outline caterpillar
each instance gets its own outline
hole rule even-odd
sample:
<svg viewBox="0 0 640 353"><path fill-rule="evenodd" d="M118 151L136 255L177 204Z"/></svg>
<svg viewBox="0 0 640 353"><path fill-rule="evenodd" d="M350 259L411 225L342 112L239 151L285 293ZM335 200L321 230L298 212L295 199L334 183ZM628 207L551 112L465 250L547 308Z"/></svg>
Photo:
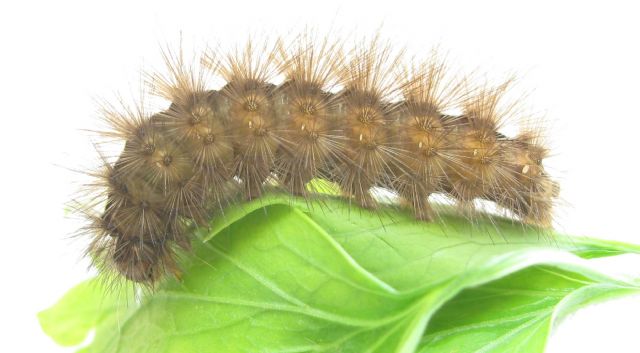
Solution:
<svg viewBox="0 0 640 353"><path fill-rule="evenodd" d="M554 201L558 196L558 185L546 172L542 162L548 154L541 129L525 128L513 137L502 133L502 125L514 115L514 105L506 100L511 80L498 85L472 85L469 78L458 78L436 52L424 60L405 60L406 55L378 37L355 45L349 51L343 42L304 33L288 44L283 40L261 43L251 40L228 55L210 49L196 62L187 62L180 51L162 50L168 73L149 73L146 79L154 94L171 102L165 110L148 113L142 106L119 108L107 105L101 113L111 128L102 135L124 144L114 161L100 154L102 170L90 173L95 181L86 186L91 200L81 209L89 221L85 229L93 237L87 251L95 266L130 281L151 287L168 275L178 276L177 251L190 249L189 224L205 225L216 209L223 209L238 193L246 200L259 198L268 186L275 186L292 195L314 197L307 184L315 178L337 183L343 197L362 207L374 209L379 205L371 190L379 187L394 193L418 220L430 222L438 218L429 196L438 194L450 197L463 209L472 209L476 200L491 201L525 224L550 228ZM211 79L222 79L225 83L218 89L210 88Z"/></svg>

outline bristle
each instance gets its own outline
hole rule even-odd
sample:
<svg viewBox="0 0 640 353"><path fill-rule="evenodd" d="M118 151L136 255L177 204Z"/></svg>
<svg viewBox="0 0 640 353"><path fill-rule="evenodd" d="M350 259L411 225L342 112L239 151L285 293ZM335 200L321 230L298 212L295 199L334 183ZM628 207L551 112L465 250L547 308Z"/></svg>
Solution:
<svg viewBox="0 0 640 353"><path fill-rule="evenodd" d="M184 217L193 220L199 224L205 224L207 220L206 213L206 207L207 201L205 197L207 194L203 188L203 184L199 175L194 175L188 179L182 180L171 185L167 193L165 205L165 211L173 220L173 222L179 222L179 217Z"/></svg>
<svg viewBox="0 0 640 353"><path fill-rule="evenodd" d="M130 130L124 130L124 123L120 126L114 126L114 135L120 135L122 140L126 142L124 149L118 160L118 173L124 176L134 175L143 172L143 169L151 167L158 155L156 152L157 145L163 138L161 133L157 128L150 117L145 117L126 127ZM127 118L123 116L118 119L123 120Z"/></svg>
<svg viewBox="0 0 640 353"><path fill-rule="evenodd" d="M387 186L391 183L389 177L394 168L400 168L399 150L393 144L391 126L393 122L393 112L399 105L388 102L398 90L391 71L401 62L402 54L394 53L389 45L382 43L376 38L371 42L363 43L355 49L346 65L340 71L341 78L344 83L344 89L340 96L342 104L339 114L340 123L345 140L342 153L346 158L333 172L333 177L337 179L345 195L354 197L357 203L363 207L372 208L377 205L370 192L371 188L378 185Z"/></svg>
<svg viewBox="0 0 640 353"><path fill-rule="evenodd" d="M161 54L168 73L163 75L156 72L148 75L155 93L169 100L174 104L185 106L190 106L195 98L208 94L207 85L210 75L211 70L205 70L196 62L190 62L186 59L181 44L176 52L168 48L162 50ZM215 68L217 62L209 57L208 62Z"/></svg>
<svg viewBox="0 0 640 353"><path fill-rule="evenodd" d="M220 67L220 73L227 83L221 92L228 110L230 132L234 143L235 158L232 167L233 173L243 182L246 198L251 199L259 197L262 193L264 183L269 177L275 167L276 153L280 144L279 132L282 123L277 119L273 97L275 86L269 82L275 73L274 65L276 52L276 48L266 45L256 47L253 41L249 40L243 49L238 49L233 55L229 55Z"/></svg>
<svg viewBox="0 0 640 353"><path fill-rule="evenodd" d="M428 200L430 194L442 192L449 181L447 172L454 169L463 163L457 151L458 141L447 124L443 121L442 112L453 107L464 99L463 80L451 78L444 63L435 53L430 60L404 69L399 78L403 85L402 93L404 100L403 109L396 126L398 143L402 151L402 169L394 170L394 189L411 204L416 219L431 220L436 216Z"/></svg>
<svg viewBox="0 0 640 353"><path fill-rule="evenodd" d="M112 127L101 136L125 145L113 161L100 153L101 169L86 173L94 179L81 190L86 203L76 209L89 221L82 232L91 234L92 240L87 252L100 271L116 273L130 281L153 287L164 277L179 274L175 252L190 249L190 226L205 226L215 212L221 213L240 190L248 200L260 197L267 185L276 185L288 193L309 199L315 197L308 184L313 178L336 182L345 198L370 209L378 206L370 191L377 186L397 194L418 219L430 221L438 216L428 198L436 193L455 199L461 208L471 209L477 200L490 201L509 212L514 219L537 226L550 227L559 186L543 168L543 159L549 154L541 126L528 126L512 137L501 131L511 119L523 117L506 98L512 79L495 87L485 84L470 90L469 79L454 76L445 59L435 52L429 59L405 65L402 51L396 51L379 37L363 42L345 54L343 42L307 32L285 44L284 40L259 44L251 40L228 56L211 50L203 58L186 59L181 47L177 52L162 50L167 72L146 75L153 93L169 101L167 109L147 114L144 104L119 108L106 104L102 107L103 119ZM208 86L212 77L226 81L219 91ZM280 73L285 78L282 83L273 82ZM463 114L450 113L458 108Z"/></svg>
<svg viewBox="0 0 640 353"><path fill-rule="evenodd" d="M282 142L276 169L285 188L288 192L298 195L307 195L306 185L313 178L328 178L327 171L329 166L336 165L339 160L343 160L341 153L343 140L334 115L340 105L336 95L329 93L338 82L337 69L342 65L343 57L340 44L327 38L319 40L307 33L298 40L290 52L280 47L280 66L284 68L286 80L276 94L276 101L280 101L279 120L283 120L282 131Z"/></svg>
<svg viewBox="0 0 640 353"><path fill-rule="evenodd" d="M551 227L553 199L558 197L558 184L551 180L545 171L542 163L548 154L548 150L541 144L539 131L522 131L515 139L509 141L509 146L505 149L508 153L509 178L510 182L509 187L503 188L502 193L492 198L497 204L514 213L527 223L545 227Z"/></svg>
<svg viewBox="0 0 640 353"><path fill-rule="evenodd" d="M143 238L118 238L115 242L111 251L111 257L116 269L126 278L132 281L137 282L155 283L159 279L169 273L177 271L177 269L172 251L167 241L156 242L152 242Z"/></svg>
<svg viewBox="0 0 640 353"><path fill-rule="evenodd" d="M511 112L510 106L504 107L502 100L508 86L508 82L495 88L488 88L480 90L473 98L465 102L463 116L449 122L452 136L456 139L456 151L461 163L453 165L449 173L449 192L457 199L464 203L469 204L475 199L491 199L492 195L499 195L504 183L514 182L508 173L508 154L506 150L505 138L499 132L501 125Z"/></svg>
<svg viewBox="0 0 640 353"><path fill-rule="evenodd" d="M182 191L170 190L174 198L192 194L196 188L203 193L200 197L201 203L198 207L203 207L210 197L218 202L224 199L222 186L233 177L231 169L234 161L234 153L233 138L228 117L222 110L222 95L218 92L207 88L208 70L193 65L187 65L181 51L176 55L167 50L163 54L169 74L164 76L156 74L152 76L152 84L155 91L171 101L170 108L158 115L158 121L173 144L183 150L190 159L192 173L187 173L173 183L180 189L188 189ZM218 69L218 62L210 55L206 60L210 69L214 70ZM195 204L188 207L194 209Z"/></svg>

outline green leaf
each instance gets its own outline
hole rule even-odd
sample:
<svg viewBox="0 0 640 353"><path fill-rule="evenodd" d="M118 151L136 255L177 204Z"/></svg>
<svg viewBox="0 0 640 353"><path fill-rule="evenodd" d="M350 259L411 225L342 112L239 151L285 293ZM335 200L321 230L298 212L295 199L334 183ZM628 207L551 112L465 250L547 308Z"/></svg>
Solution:
<svg viewBox="0 0 640 353"><path fill-rule="evenodd" d="M131 298L127 296L125 292L118 292L110 290L101 279L95 278L80 283L66 293L54 306L39 313L38 318L42 329L59 344L63 346L76 346L83 342L94 328L101 326L112 328L113 323L125 317L133 308L128 308L127 304Z"/></svg>
<svg viewBox="0 0 640 353"><path fill-rule="evenodd" d="M58 304L39 315L45 332L62 344L80 343L91 326L96 328L95 340L82 352L359 352L542 352L551 329L567 314L592 302L640 291L639 280L615 277L598 271L589 258L640 252L637 246L583 238L566 237L526 227L504 219L481 217L471 222L455 216L446 216L437 223L416 222L402 211L386 208L373 212L349 206L346 202L331 198L311 202L273 195L226 210L224 216L216 218L208 229L198 229L194 253L183 260L184 275L181 281L169 280L157 291L138 302L118 300L124 293L106 294L100 290L72 289ZM114 318L114 307L124 313Z"/></svg>
<svg viewBox="0 0 640 353"><path fill-rule="evenodd" d="M468 352L542 352L552 327L566 315L589 303L635 292L635 288L599 283L579 274L548 266L534 266L481 286L465 290L444 305L432 318L428 330L422 338L418 352L449 352L453 351Z"/></svg>

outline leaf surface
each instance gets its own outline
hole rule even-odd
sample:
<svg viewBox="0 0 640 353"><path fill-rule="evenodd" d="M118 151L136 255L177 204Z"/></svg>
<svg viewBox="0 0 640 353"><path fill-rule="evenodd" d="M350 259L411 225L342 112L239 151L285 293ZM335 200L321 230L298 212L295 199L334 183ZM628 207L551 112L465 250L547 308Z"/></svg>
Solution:
<svg viewBox="0 0 640 353"><path fill-rule="evenodd" d="M401 211L386 207L373 212L351 207L346 202L332 198L311 202L273 195L227 209L224 216L216 218L208 229L199 229L194 253L183 260L184 276L180 281L172 280L139 302L123 301L124 293L106 294L95 279L74 288L53 307L39 314L43 330L62 345L77 345L95 327L95 339L81 352L217 352L355 352L543 352L550 330L567 314L594 301L639 292L638 280L604 274L596 269L590 258L638 252L638 246L550 234L498 218L479 217L472 222L455 216L447 216L435 223L417 222Z"/></svg>

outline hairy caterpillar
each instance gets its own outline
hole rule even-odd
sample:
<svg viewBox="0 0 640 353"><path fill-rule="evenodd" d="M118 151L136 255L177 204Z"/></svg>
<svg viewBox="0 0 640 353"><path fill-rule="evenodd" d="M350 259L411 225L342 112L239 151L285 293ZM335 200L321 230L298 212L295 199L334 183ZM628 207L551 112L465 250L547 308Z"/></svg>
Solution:
<svg viewBox="0 0 640 353"><path fill-rule="evenodd" d="M104 170L94 174L98 181L88 186L95 196L83 212L88 215L93 239L88 251L98 268L112 269L130 281L151 286L167 274L179 274L174 255L177 248L189 249L188 224L205 224L215 208L222 208L238 192L248 199L260 198L266 185L275 185L294 195L313 197L306 185L314 178L332 181L339 185L343 196L365 208L377 207L371 188L382 187L398 195L419 220L432 221L436 216L428 196L443 193L469 209L475 200L492 201L526 223L544 227L551 226L552 208L559 186L545 173L542 163L548 151L541 142L542 130L524 130L512 138L501 133L501 125L512 113L512 106L503 102L508 85L472 87L465 79L452 79L444 62L435 55L421 62L405 63L404 55L378 39L362 43L346 52L342 43L305 34L292 43L259 44L251 41L228 56L211 51L202 55L202 66L188 64L179 53L163 52L169 75L151 74L148 80L156 94L172 102L167 109L149 114L142 109L105 109L104 114L112 129L103 135L124 142L123 150L114 162L103 157ZM221 77L226 82L220 90L209 89L210 77ZM461 108L461 114L445 114L450 108ZM283 83L274 84L277 75L284 75Z"/></svg>

